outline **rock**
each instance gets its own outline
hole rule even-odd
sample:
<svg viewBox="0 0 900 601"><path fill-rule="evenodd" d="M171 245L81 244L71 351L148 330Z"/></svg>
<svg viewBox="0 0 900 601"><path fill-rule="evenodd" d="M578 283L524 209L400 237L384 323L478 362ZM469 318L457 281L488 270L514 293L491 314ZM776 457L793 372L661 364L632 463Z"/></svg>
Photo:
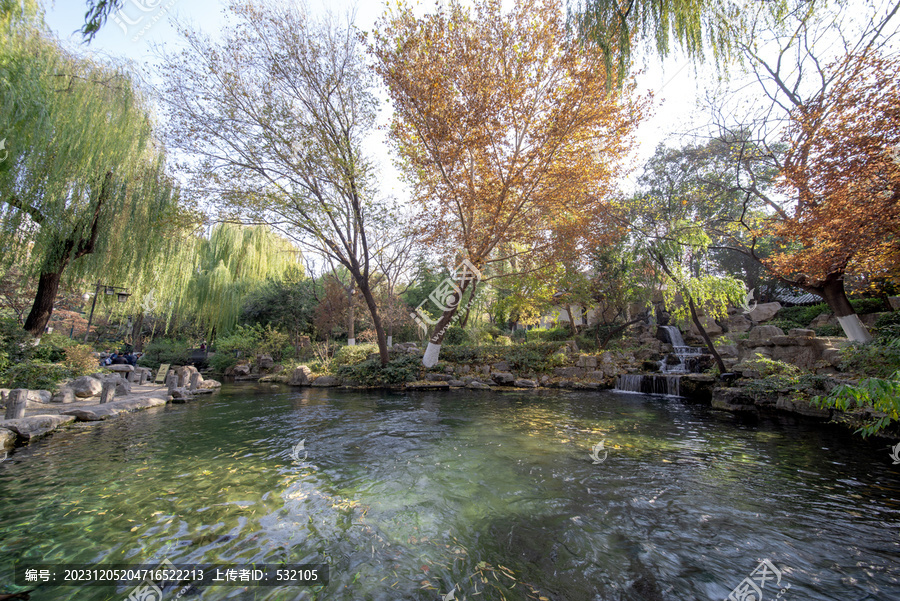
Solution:
<svg viewBox="0 0 900 601"><path fill-rule="evenodd" d="M559 368L554 368L554 375L561 377L581 377L585 374L585 369L580 367L563 367Z"/></svg>
<svg viewBox="0 0 900 601"><path fill-rule="evenodd" d="M449 384L445 381L418 381L416 382L410 382L406 384L406 390L428 390L449 389Z"/></svg>
<svg viewBox="0 0 900 601"><path fill-rule="evenodd" d="M550 376L546 375L545 375L541 377L541 383L543 386L547 386L547 385L550 381Z"/></svg>
<svg viewBox="0 0 900 601"><path fill-rule="evenodd" d="M450 375L446 374L434 373L433 372L425 375L425 381L435 381L448 382L454 378Z"/></svg>
<svg viewBox="0 0 900 601"><path fill-rule="evenodd" d="M813 329L817 328L834 323L835 324L837 323L832 314L827 312L817 315L808 325L808 329Z"/></svg>
<svg viewBox="0 0 900 601"><path fill-rule="evenodd" d="M528 388L533 388L537 387L537 383L533 380L527 379L517 379L513 382L515 387Z"/></svg>
<svg viewBox="0 0 900 601"><path fill-rule="evenodd" d="M813 338L817 336L814 331L810 329L805 329L795 328L789 330L788 336L792 337Z"/></svg>
<svg viewBox="0 0 900 601"><path fill-rule="evenodd" d="M71 403L75 401L75 396L74 392L71 387L67 386L62 386L58 391L51 399L51 402L56 403Z"/></svg>
<svg viewBox="0 0 900 601"><path fill-rule="evenodd" d="M309 375L311 374L311 370L307 366L303 365L294 369L288 382L289 385L296 386L306 386L310 385Z"/></svg>
<svg viewBox="0 0 900 601"><path fill-rule="evenodd" d="M587 373L584 377L588 380L597 382L598 381L602 381L606 379L606 373L602 370L595 370ZM652 367L655 371L658 367L658 365L654 363Z"/></svg>
<svg viewBox="0 0 900 601"><path fill-rule="evenodd" d="M771 320L783 306L777 302L771 302L769 303L762 303L757 305L747 316L754 322L759 323Z"/></svg>
<svg viewBox="0 0 900 601"><path fill-rule="evenodd" d="M466 388L473 389L480 389L489 390L490 386L482 383L476 380L474 380L468 384Z"/></svg>
<svg viewBox="0 0 900 601"><path fill-rule="evenodd" d="M12 420L7 420L0 423L0 428L4 428L15 432L19 438L25 441L29 441L45 435L63 425L73 422L75 418L74 416L60 415L36 415Z"/></svg>
<svg viewBox="0 0 900 601"><path fill-rule="evenodd" d="M716 388L712 390L712 397L711 404L713 408L731 412L744 413L754 413L758 412L753 399L743 389L735 387L729 388Z"/></svg>
<svg viewBox="0 0 900 601"><path fill-rule="evenodd" d="M737 345L722 345L716 349L722 358L737 358L739 355L739 351Z"/></svg>
<svg viewBox="0 0 900 601"><path fill-rule="evenodd" d="M245 363L241 363L236 365L231 368L232 375L235 377L245 377L251 375L251 368L249 364Z"/></svg>
<svg viewBox="0 0 900 601"><path fill-rule="evenodd" d="M502 372L506 372L510 371L510 367L507 361L501 361L494 363L491 367L491 371Z"/></svg>
<svg viewBox="0 0 900 601"><path fill-rule="evenodd" d="M262 370L267 370L271 369L274 365L274 359L270 355L265 354L257 356L257 366Z"/></svg>
<svg viewBox="0 0 900 601"><path fill-rule="evenodd" d="M102 391L102 382L99 380L90 376L84 376L77 378L68 385L73 391L76 397L81 398L88 398L99 395Z"/></svg>
<svg viewBox="0 0 900 601"><path fill-rule="evenodd" d="M17 437L16 433L11 430L3 428L0 428L0 450L9 449L13 448L15 444Z"/></svg>
<svg viewBox="0 0 900 601"><path fill-rule="evenodd" d="M117 365L113 365L105 366L105 369L115 372L120 373L128 373L133 372L135 368L133 366L126 364L119 364Z"/></svg>
<svg viewBox="0 0 900 601"><path fill-rule="evenodd" d="M115 396L124 396L132 393L132 384L130 381L120 378L116 383Z"/></svg>
<svg viewBox="0 0 900 601"><path fill-rule="evenodd" d="M778 398L776 406L777 409L810 417L816 417L826 419L831 418L831 410L826 408L820 408L812 407L808 401L799 399L792 399L782 396Z"/></svg>
<svg viewBox="0 0 900 601"><path fill-rule="evenodd" d="M767 341L776 336L784 336L783 330L775 326L764 326L757 326L751 329L749 333L748 340L750 342L762 342Z"/></svg>
<svg viewBox="0 0 900 601"><path fill-rule="evenodd" d="M462 380L458 380L454 379L447 382L450 387L463 387L467 384Z"/></svg>
<svg viewBox="0 0 900 601"><path fill-rule="evenodd" d="M491 379L499 385L513 385L516 379L512 373L508 372L503 372L499 371L491 374Z"/></svg>
<svg viewBox="0 0 900 601"><path fill-rule="evenodd" d="M315 380L313 380L311 385L314 387L332 387L340 385L340 381L337 377L326 375L317 377Z"/></svg>
<svg viewBox="0 0 900 601"><path fill-rule="evenodd" d="M176 403L188 401L193 399L193 395L187 388L181 387L175 387L171 392L172 400Z"/></svg>
<svg viewBox="0 0 900 601"><path fill-rule="evenodd" d="M74 416L78 421L99 421L107 419L123 413L146 409L153 407L163 406L167 403L164 399L152 397L115 401L102 405L72 409L61 413L64 415Z"/></svg>
<svg viewBox="0 0 900 601"><path fill-rule="evenodd" d="M221 382L211 379L204 379L200 384L200 390L216 390L222 387Z"/></svg>
<svg viewBox="0 0 900 601"><path fill-rule="evenodd" d="M725 323L729 332L736 333L740 333L749 331L752 328L753 324L745 315L735 315L728 318Z"/></svg>
<svg viewBox="0 0 900 601"><path fill-rule="evenodd" d="M720 325L715 320L710 317L700 315L699 320L710 337L715 337L721 335L724 331ZM700 332L696 325L692 322L688 331L688 335L697 338L701 338Z"/></svg>
<svg viewBox="0 0 900 601"><path fill-rule="evenodd" d="M588 368L596 368L598 364L598 361L596 357L588 355L581 355L578 359L576 363L577 367Z"/></svg>
<svg viewBox="0 0 900 601"><path fill-rule="evenodd" d="M29 390L27 398L30 403L39 403L39 404L51 402L52 394L49 390Z"/></svg>
<svg viewBox="0 0 900 601"><path fill-rule="evenodd" d="M454 372L454 367L451 365L447 365L444 370L446 374L453 374Z"/></svg>

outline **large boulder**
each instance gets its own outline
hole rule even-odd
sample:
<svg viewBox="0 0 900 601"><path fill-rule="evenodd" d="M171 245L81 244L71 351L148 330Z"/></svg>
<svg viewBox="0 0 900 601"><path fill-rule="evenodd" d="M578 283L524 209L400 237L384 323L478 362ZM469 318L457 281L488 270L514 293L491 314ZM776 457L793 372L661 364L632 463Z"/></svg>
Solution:
<svg viewBox="0 0 900 601"><path fill-rule="evenodd" d="M128 364L115 364L104 367L106 369L115 372L123 374L127 374L133 372L135 368Z"/></svg>
<svg viewBox="0 0 900 601"><path fill-rule="evenodd" d="M754 322L759 323L771 320L783 306L777 302L771 302L769 303L763 303L759 304L751 311L746 315Z"/></svg>
<svg viewBox="0 0 900 601"><path fill-rule="evenodd" d="M507 361L500 361L495 363L491 366L491 370L495 372L507 372L511 369Z"/></svg>
<svg viewBox="0 0 900 601"><path fill-rule="evenodd" d="M0 450L11 449L14 447L17 437L16 433L11 430L3 428L0 428Z"/></svg>
<svg viewBox="0 0 900 601"><path fill-rule="evenodd" d="M340 385L340 380L334 376L325 375L315 378L311 385L314 387L334 387Z"/></svg>
<svg viewBox="0 0 900 601"><path fill-rule="evenodd" d="M489 390L490 386L476 380L472 380L466 387L470 389L478 389Z"/></svg>
<svg viewBox="0 0 900 601"><path fill-rule="evenodd" d="M782 329L775 326L767 326L763 325L761 326L757 326L750 330L747 341L752 343L757 342L767 342L772 338L778 336L784 336L784 333Z"/></svg>
<svg viewBox="0 0 900 601"><path fill-rule="evenodd" d="M132 393L132 383L120 377L116 383L116 389L115 396L124 396Z"/></svg>
<svg viewBox="0 0 900 601"><path fill-rule="evenodd" d="M183 403L193 399L193 395L189 389L182 387L175 387L171 392L172 399L174 403Z"/></svg>
<svg viewBox="0 0 900 601"><path fill-rule="evenodd" d="M529 379L516 379L513 385L517 387L528 388L533 388L537 387L537 383L533 380Z"/></svg>
<svg viewBox="0 0 900 601"><path fill-rule="evenodd" d="M94 377L88 376L82 376L72 381L69 385L77 398L88 398L99 395L102 391L102 382Z"/></svg>
<svg viewBox="0 0 900 601"><path fill-rule="evenodd" d="M491 374L491 378L496 384L500 385L509 386L513 385L516 380L516 378L512 373L508 372L495 372Z"/></svg>
<svg viewBox="0 0 900 601"><path fill-rule="evenodd" d="M287 384L294 386L309 386L310 384L309 376L312 372L305 364L294 369Z"/></svg>
<svg viewBox="0 0 900 601"><path fill-rule="evenodd" d="M263 354L257 356L256 364L259 369L264 371L270 369L275 365L273 357L267 354Z"/></svg>
<svg viewBox="0 0 900 601"><path fill-rule="evenodd" d="M51 402L58 403L71 403L75 401L75 396L74 392L70 386L62 386L57 392L51 399Z"/></svg>
<svg viewBox="0 0 900 601"><path fill-rule="evenodd" d="M251 373L251 368L249 364L245 363L241 363L230 368L231 374L235 377L248 377Z"/></svg>
<svg viewBox="0 0 900 601"><path fill-rule="evenodd" d="M73 416L79 421L101 421L120 414L126 412L136 411L153 407L163 406L167 403L164 399L152 397L115 401L101 405L73 409L61 413L63 414Z"/></svg>
<svg viewBox="0 0 900 601"><path fill-rule="evenodd" d="M598 362L597 357L588 355L580 355L576 363L578 367L594 369L598 366Z"/></svg>
<svg viewBox="0 0 900 601"><path fill-rule="evenodd" d="M29 390L28 392L27 399L29 404L36 403L41 404L50 402L52 397L52 393L47 390Z"/></svg>
<svg viewBox="0 0 900 601"><path fill-rule="evenodd" d="M17 434L19 438L28 441L45 435L61 426L69 423L75 420L75 416L57 415L36 415L10 420L6 420L0 423L0 427L11 430Z"/></svg>

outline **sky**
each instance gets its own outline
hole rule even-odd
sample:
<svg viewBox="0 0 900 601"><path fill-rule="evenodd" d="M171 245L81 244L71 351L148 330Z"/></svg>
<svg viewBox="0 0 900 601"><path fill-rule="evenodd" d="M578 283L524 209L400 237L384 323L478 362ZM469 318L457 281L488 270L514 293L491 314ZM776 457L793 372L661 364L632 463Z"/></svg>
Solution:
<svg viewBox="0 0 900 601"><path fill-rule="evenodd" d="M173 23L174 19L200 29L213 37L227 25L224 12L228 0L124 0L121 12L109 20L89 45L85 45L78 30L83 25L86 6L85 0L50 0L45 6L47 24L65 44L82 52L93 53L117 62L130 61L132 70L153 84L153 66L159 62L159 51L173 52L181 48L181 42ZM692 116L697 116L697 101L708 87L715 84L714 66L708 65L695 65L683 57L673 56L662 62L655 56L637 56L637 67L644 71L637 78L639 92L655 92L654 115L639 126L633 164L639 165L652 155L657 145L668 137L690 129ZM347 0L311 0L306 4L312 13L323 14L327 10L339 15L355 9L357 28L370 31L383 10L383 2L351 2ZM402 201L408 195L391 161L391 152L383 131L377 131L367 142L366 147L379 162L383 195L393 196ZM631 189L639 169L623 179L622 186L625 190ZM389 118L389 112L382 111L384 124Z"/></svg>

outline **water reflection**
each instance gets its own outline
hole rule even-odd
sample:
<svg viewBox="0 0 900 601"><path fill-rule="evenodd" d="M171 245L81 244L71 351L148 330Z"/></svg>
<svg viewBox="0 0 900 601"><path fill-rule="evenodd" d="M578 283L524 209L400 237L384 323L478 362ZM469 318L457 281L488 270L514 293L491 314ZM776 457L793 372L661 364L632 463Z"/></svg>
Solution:
<svg viewBox="0 0 900 601"><path fill-rule="evenodd" d="M389 394L251 387L226 389L217 398L135 414L107 423L79 426L14 452L0 468L0 591L11 589L11 562L26 557L62 562L189 563L330 563L331 583L323 589L205 588L197 599L437 599L454 588L456 599L556 599L577 600L724 599L764 558L772 561L791 585L787 599L896 599L900 594L897 528L900 524L897 472L879 443L856 440L836 431L789 420L752 423L671 399L590 392ZM58 588L35 592L32 599L125 599L128 589ZM590 449L605 439L606 460L595 465ZM290 455L300 440L305 442L300 462Z"/></svg>

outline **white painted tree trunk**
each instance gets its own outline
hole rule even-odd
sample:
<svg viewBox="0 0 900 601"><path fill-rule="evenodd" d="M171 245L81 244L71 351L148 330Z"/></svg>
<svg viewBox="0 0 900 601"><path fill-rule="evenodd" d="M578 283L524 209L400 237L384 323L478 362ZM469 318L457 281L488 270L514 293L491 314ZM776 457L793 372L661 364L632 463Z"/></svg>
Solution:
<svg viewBox="0 0 900 601"><path fill-rule="evenodd" d="M438 362L441 346L441 344L436 344L429 342L424 353L422 362L425 367L433 367Z"/></svg>
<svg viewBox="0 0 900 601"><path fill-rule="evenodd" d="M392 337L393 336L389 335L386 338L386 343L388 348L390 348L393 346Z"/></svg>
<svg viewBox="0 0 900 601"><path fill-rule="evenodd" d="M872 341L872 337L864 325L859 318L857 314L853 314L842 317L836 317L839 323L847 336L851 341L867 343Z"/></svg>
<svg viewBox="0 0 900 601"><path fill-rule="evenodd" d="M348 346L355 346L356 343L355 338L348 338Z"/></svg>

